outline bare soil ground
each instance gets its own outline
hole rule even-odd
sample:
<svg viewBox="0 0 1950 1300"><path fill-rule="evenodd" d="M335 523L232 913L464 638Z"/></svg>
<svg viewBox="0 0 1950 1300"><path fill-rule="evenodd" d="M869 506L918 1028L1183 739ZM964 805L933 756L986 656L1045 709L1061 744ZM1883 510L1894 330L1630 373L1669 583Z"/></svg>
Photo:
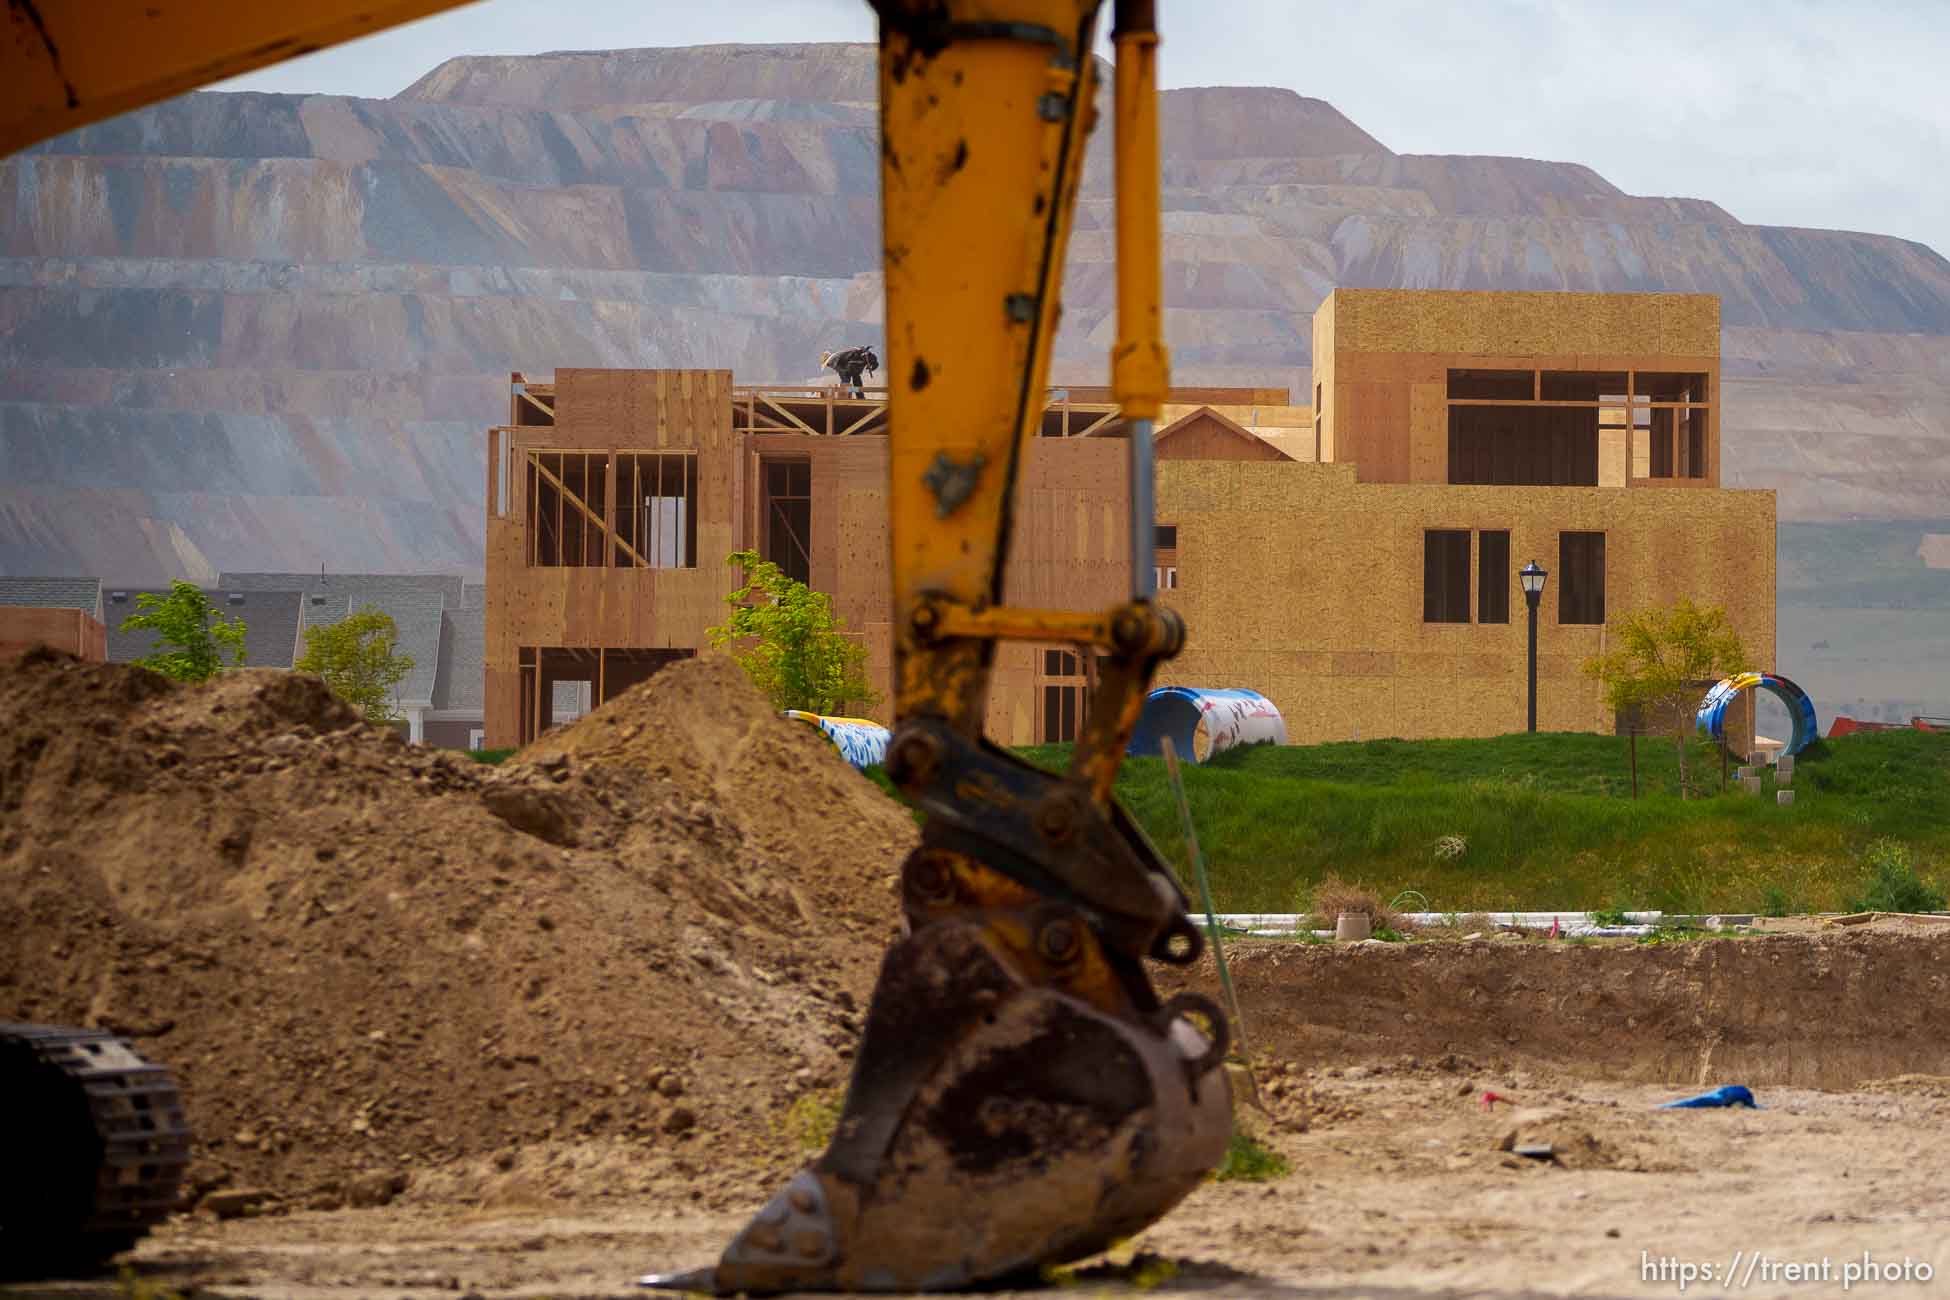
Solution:
<svg viewBox="0 0 1950 1300"><path fill-rule="evenodd" d="M1950 1115L1950 1078L1897 1079L1845 1093L1761 1088L1765 1111L1657 1111L1673 1088L1595 1084L1544 1072L1497 1073L1401 1065L1320 1068L1283 1079L1307 1099L1266 1135L1295 1171L1278 1182L1209 1184L1132 1247L1170 1262L1171 1277L1153 1266L1104 1264L1081 1272L1084 1295L1357 1296L1678 1295L1678 1278L1657 1276L1662 1258L1743 1270L1747 1259L1832 1262L1830 1283L1791 1283L1765 1262L1739 1291L1752 1296L1838 1295L1844 1262L1872 1259L1950 1267L1950 1192L1943 1177L1939 1138ZM444 1296L623 1296L637 1271L709 1261L744 1220L744 1214L699 1210L679 1182L646 1195L502 1209L421 1206L176 1225L141 1247L136 1262L145 1281L178 1289L307 1300ZM1519 1143L1550 1141L1564 1153L1549 1164L1497 1149L1514 1132ZM1862 1294L1936 1294L1934 1281L1856 1287ZM1479 1095L1490 1086L1525 1103L1485 1112Z"/></svg>
<svg viewBox="0 0 1950 1300"><path fill-rule="evenodd" d="M625 1295L638 1272L707 1263L801 1156L790 1134L794 1101L837 1088L893 916L892 878L914 828L806 727L777 719L724 662L680 664L495 772L397 744L299 676L241 672L192 690L129 669L32 654L0 678L0 1017L117 1025L178 1071L199 1143L194 1174L204 1207L167 1225L129 1257L132 1280L76 1279L0 1289L11 1296L191 1293L312 1298ZM1840 1295L1847 1263L1909 1264L1907 1279L1850 1288L1923 1294L1950 1287L1917 1271L1950 1269L1950 1187L1940 1137L1950 1116L1949 927L1893 923L1660 945L1579 945L1513 938L1403 945L1238 945L1232 959L1265 1109L1246 1118L1293 1169L1271 1184L1211 1183L1120 1255L1072 1277L1087 1293L1250 1296L1647 1295L1721 1286L1753 1295ZM1655 1103L1725 1082L1753 1087L1762 1111L1655 1111ZM258 1193L253 1214L219 1221L211 1195ZM1793 1279L1784 1267L1826 1261L1828 1280ZM1548 1144L1547 1161L1509 1148ZM1189 982L1212 992L1210 964Z"/></svg>
<svg viewBox="0 0 1950 1300"><path fill-rule="evenodd" d="M1840 1295L1849 1265L1906 1266L1906 1281L1854 1281L1847 1293L1937 1294L1950 1261L1950 1195L1940 1143L1950 1112L1950 1035L1904 1031L1939 1014L1950 961L1950 937L1895 929L1605 948L1525 942L1391 946L1242 948L1233 958L1264 1106L1243 1118L1293 1169L1273 1183L1210 1183L1123 1252L1076 1275L1084 1294L1371 1297L1681 1294L1679 1266L1695 1269L1686 1292L1722 1289L1757 1296ZM134 1258L142 1280L181 1291L274 1297L625 1296L637 1272L709 1262L766 1191L743 1160L714 1160L708 1141L685 1141L696 1175L645 1175L635 1146L543 1143L521 1152L525 1198L428 1185L385 1210L295 1213L225 1222L188 1216L143 1245ZM1657 1110L1657 1103L1731 1081L1752 1086L1764 1110ZM1891 1060L1928 1069L1875 1073L1867 1041L1884 1037ZM1555 1155L1542 1161L1513 1150L1546 1143ZM1826 1279L1789 1273L1826 1264Z"/></svg>

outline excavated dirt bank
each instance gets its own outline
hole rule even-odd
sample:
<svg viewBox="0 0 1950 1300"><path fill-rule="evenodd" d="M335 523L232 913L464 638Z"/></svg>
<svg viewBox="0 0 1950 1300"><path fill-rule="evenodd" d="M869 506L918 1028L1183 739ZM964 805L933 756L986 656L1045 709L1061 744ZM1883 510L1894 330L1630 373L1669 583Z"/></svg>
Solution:
<svg viewBox="0 0 1950 1300"><path fill-rule="evenodd" d="M909 817L846 767L813 729L778 719L728 662L681 663L497 770L402 743L356 719L312 678L249 670L191 689L130 668L36 653L0 670L0 1018L116 1025L178 1071L197 1132L197 1186L269 1189L290 1207L406 1201L523 1214L611 1200L743 1214L803 1155L782 1122L795 1099L842 1085L877 962L895 926L894 871L915 836ZM1231 950L1253 1052L1289 1080L1270 1104L1298 1132L1332 1131L1346 1116L1333 1071L1370 1062L1441 1090L1530 1070L1571 1078L1835 1089L1898 1075L1950 1075L1950 1044L1933 1025L1950 977L1950 933L1839 933L1605 948L1516 940L1346 947L1242 943ZM1663 1169L1634 1133L1599 1138L1592 1159Z"/></svg>
<svg viewBox="0 0 1950 1300"><path fill-rule="evenodd" d="M1535 940L1342 945L1236 944L1226 952L1254 1053L1319 1065L1455 1054L1496 1068L1544 1066L1590 1078L1681 1084L1735 1083L1843 1090L1898 1074L1950 1074L1950 1036L1942 1032L1942 1006L1950 987L1950 926L1923 930L1769 935L1648 945L1586 946ZM1193 983L1216 993L1216 975L1209 955Z"/></svg>
<svg viewBox="0 0 1950 1300"><path fill-rule="evenodd" d="M400 743L390 731L363 724L312 677L248 669L193 688L132 668L35 653L0 668L0 996L0 1018L120 1026L178 1073L199 1145L193 1176L199 1186L253 1186L319 1206L394 1194L503 1202L639 1191L659 1176L687 1177L699 1199L748 1197L797 1156L775 1130L793 1095L843 1082L853 1034L896 915L891 879L914 834L910 818L844 765L816 730L777 718L728 661L680 663L499 770Z"/></svg>

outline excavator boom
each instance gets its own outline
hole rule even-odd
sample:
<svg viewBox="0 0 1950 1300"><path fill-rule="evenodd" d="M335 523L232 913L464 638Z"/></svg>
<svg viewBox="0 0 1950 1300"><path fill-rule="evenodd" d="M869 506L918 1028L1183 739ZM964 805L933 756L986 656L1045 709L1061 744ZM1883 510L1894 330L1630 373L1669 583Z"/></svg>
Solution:
<svg viewBox="0 0 1950 1300"><path fill-rule="evenodd" d="M1144 1229L1191 1191L1221 1159L1231 1132L1224 1015L1207 999L1186 993L1160 1004L1143 961L1192 962L1202 946L1175 878L1111 793L1154 670L1183 644L1183 624L1152 599L1151 431L1168 384L1160 330L1155 25L1149 0L1115 0L1119 336L1111 367L1132 450L1132 597L1105 611L1046 611L1006 605L1006 566L1022 469L1040 415L1084 144L1097 110L1093 37L1101 0L878 0L896 686L888 774L928 814L921 844L902 866L906 934L885 957L833 1143L764 1207L711 1268L641 1279L648 1286L718 1292L933 1290L987 1283L1087 1255ZM981 735L995 650L1002 640L1071 643L1098 655L1098 682L1067 774L1041 772Z"/></svg>
<svg viewBox="0 0 1950 1300"><path fill-rule="evenodd" d="M1103 611L1010 608L1004 579L1023 466L1042 401L1084 148L1097 108L1093 39L1104 0L871 0L878 17L896 675L890 775L929 815L922 842L901 869L906 935L885 956L833 1143L769 1202L709 1269L643 1278L645 1285L717 1292L930 1290L986 1283L1087 1255L1144 1229L1184 1197L1221 1159L1230 1134L1226 1020L1210 1000L1186 993L1160 1003L1144 961L1189 963L1202 946L1175 878L1111 793L1152 675L1184 642L1183 623L1152 599L1151 446L1168 376L1161 334L1154 14L1151 0L1113 0L1119 335L1110 363L1131 450L1131 598ZM187 89L456 5L459 0L11 0L0 105L0 154ZM1001 640L1070 643L1098 656L1098 679L1068 773L1044 773L982 738L995 650ZM123 1160L106 1110L61 1150L93 1149L55 1223L33 1207L0 1207L0 1236L28 1225L119 1244L172 1205L188 1140L179 1123ZM43 1077L60 1105L82 1106L86 1082L48 1073L44 1057L76 1035L33 1027L0 1027L3 1078ZM157 1097L174 1104L166 1075L128 1054Z"/></svg>
<svg viewBox="0 0 1950 1300"><path fill-rule="evenodd" d="M9 0L5 43L0 48L0 157L43 139L211 83L455 7L466 0L199 0Z"/></svg>
<svg viewBox="0 0 1950 1300"><path fill-rule="evenodd" d="M191 1141L175 1082L167 1069L147 1059L132 1042L100 1029L0 1023L0 1096L7 1097L16 1132L10 1143L11 1168L33 1173L0 1182L0 1276L94 1267L178 1210ZM0 157L69 130L226 77L457 5L461 0L180 0L9 0L4 41L0 41Z"/></svg>

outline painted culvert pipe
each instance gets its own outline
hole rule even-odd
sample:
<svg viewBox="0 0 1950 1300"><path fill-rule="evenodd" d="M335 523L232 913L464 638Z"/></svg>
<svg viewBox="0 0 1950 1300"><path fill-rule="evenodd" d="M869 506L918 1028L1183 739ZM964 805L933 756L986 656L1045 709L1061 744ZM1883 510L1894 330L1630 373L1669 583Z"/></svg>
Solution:
<svg viewBox="0 0 1950 1300"><path fill-rule="evenodd" d="M1271 701L1256 691L1238 688L1199 688L1170 686L1154 689L1147 697L1127 753L1133 756L1160 756L1162 737L1170 736L1177 753L1199 763L1226 749L1257 743L1285 744L1287 739L1283 718Z"/></svg>
<svg viewBox="0 0 1950 1300"><path fill-rule="evenodd" d="M835 746L848 763L860 769L884 763L891 733L888 728L867 719L832 717L799 710L784 710L784 716L816 725Z"/></svg>
<svg viewBox="0 0 1950 1300"><path fill-rule="evenodd" d="M1724 741L1725 712L1728 706L1742 691L1757 690L1765 691L1781 701L1791 716L1793 731L1785 751L1788 755L1798 754L1819 735L1817 715L1811 699L1802 688L1787 678L1771 673L1745 672L1721 680L1707 692L1697 711L1697 729L1716 741Z"/></svg>

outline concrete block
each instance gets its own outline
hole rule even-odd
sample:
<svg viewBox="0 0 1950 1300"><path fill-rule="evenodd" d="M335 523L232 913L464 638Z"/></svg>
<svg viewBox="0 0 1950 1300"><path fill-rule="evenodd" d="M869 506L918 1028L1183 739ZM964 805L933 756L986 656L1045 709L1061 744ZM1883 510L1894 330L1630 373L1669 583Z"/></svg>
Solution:
<svg viewBox="0 0 1950 1300"><path fill-rule="evenodd" d="M1761 778L1757 776L1749 776L1742 779L1741 786L1746 793L1753 796L1759 796L1761 792Z"/></svg>
<svg viewBox="0 0 1950 1300"><path fill-rule="evenodd" d="M1343 912L1338 914L1335 935L1338 942L1359 942L1370 938L1372 920L1368 913Z"/></svg>
<svg viewBox="0 0 1950 1300"><path fill-rule="evenodd" d="M1776 762L1776 773L1778 779L1785 781L1791 778L1795 767L1795 758L1791 755L1783 754Z"/></svg>
<svg viewBox="0 0 1950 1300"><path fill-rule="evenodd" d="M1777 805L1785 807L1793 805L1795 793L1794 789L1781 789L1776 791Z"/></svg>

